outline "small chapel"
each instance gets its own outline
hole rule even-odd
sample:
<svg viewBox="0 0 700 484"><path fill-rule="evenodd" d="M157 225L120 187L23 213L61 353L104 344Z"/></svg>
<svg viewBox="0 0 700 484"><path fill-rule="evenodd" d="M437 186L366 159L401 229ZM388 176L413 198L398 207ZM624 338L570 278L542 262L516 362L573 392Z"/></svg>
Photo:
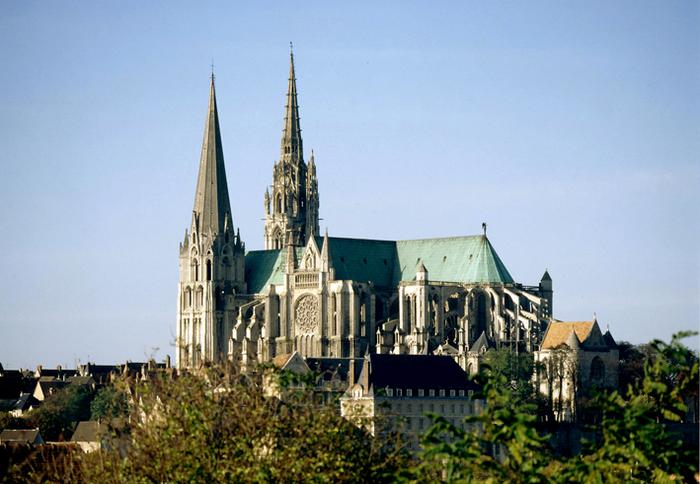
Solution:
<svg viewBox="0 0 700 484"><path fill-rule="evenodd" d="M319 231L320 195L313 150L306 163L303 148L293 52L291 56L279 158L273 166L271 188L264 191L264 250L247 251L230 206L213 74L211 78L209 101L191 221L179 248L176 360L179 368L193 368L208 362L235 360L244 365L270 361L277 356L298 352L303 358L361 358L368 354L449 355L466 371L477 372L480 354L489 349L506 347L521 352L539 352L553 316L553 282L547 270L536 285L517 283L487 237L485 223L480 233L474 235L412 240L376 240L333 237Z"/></svg>

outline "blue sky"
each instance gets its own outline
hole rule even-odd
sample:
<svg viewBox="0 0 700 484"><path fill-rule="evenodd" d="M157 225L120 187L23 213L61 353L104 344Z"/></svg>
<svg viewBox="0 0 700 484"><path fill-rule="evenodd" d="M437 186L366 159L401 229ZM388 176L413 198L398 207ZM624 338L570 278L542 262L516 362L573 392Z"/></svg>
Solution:
<svg viewBox="0 0 700 484"><path fill-rule="evenodd" d="M546 267L554 279L556 318L571 320L590 319L594 312L619 340L642 342L699 326L700 202L700 8L698 2L633 2L353 2L352 6L327 2L8 2L0 3L0 210L2 269L0 280L0 361L6 368L94 361L108 363L173 354L178 245L190 220L207 100L210 65L213 58L233 217L249 249L262 248L263 193L279 150L288 63L288 43L294 41L305 150L316 151L323 227L336 236L400 239L476 234L486 220L490 239L516 281L535 285Z"/></svg>

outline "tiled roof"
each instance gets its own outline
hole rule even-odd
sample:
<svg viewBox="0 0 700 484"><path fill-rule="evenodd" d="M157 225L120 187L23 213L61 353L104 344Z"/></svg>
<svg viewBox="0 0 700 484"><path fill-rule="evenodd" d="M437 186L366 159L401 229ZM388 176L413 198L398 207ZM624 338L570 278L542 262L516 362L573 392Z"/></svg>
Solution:
<svg viewBox="0 0 700 484"><path fill-rule="evenodd" d="M584 349L601 348L608 348L609 346L603 336L596 321L571 321L567 322L563 321L553 320L549 325L546 332L540 349L552 349L566 343L573 331Z"/></svg>

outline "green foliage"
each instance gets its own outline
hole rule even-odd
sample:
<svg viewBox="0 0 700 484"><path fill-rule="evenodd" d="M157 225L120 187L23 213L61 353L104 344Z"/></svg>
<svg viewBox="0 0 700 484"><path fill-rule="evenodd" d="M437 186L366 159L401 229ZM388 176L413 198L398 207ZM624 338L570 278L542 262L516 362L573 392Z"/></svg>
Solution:
<svg viewBox="0 0 700 484"><path fill-rule="evenodd" d="M84 385L71 384L57 391L43 402L41 406L31 411L26 418L30 426L38 427L45 441L64 440L70 437L77 421L88 420L90 416L90 403L94 393L89 387Z"/></svg>
<svg viewBox="0 0 700 484"><path fill-rule="evenodd" d="M498 378L491 378L492 384L505 386L504 390L508 392L512 400L511 403L516 405L527 404L536 404L539 398L539 394L532 383L533 375L535 371L535 363L532 353L516 353L506 348L495 350L488 350L484 356L483 363L489 373Z"/></svg>
<svg viewBox="0 0 700 484"><path fill-rule="evenodd" d="M0 412L0 431L1 431L7 428L10 429L21 429L28 428L27 422L23 419L19 417L15 417L8 412Z"/></svg>
<svg viewBox="0 0 700 484"><path fill-rule="evenodd" d="M668 431L664 425L665 421L677 422L683 419L687 410L686 397L690 389L698 389L698 357L680 343L681 339L695 333L680 333L674 336L670 344L655 339L650 345L653 350L653 356L644 362L644 377L627 389L627 399L617 392L601 393L596 397L595 402L601 410L600 437L597 442L589 442L582 456L571 459L561 470L561 479L584 482L680 482L693 479L697 468L697 454L684 447L678 436Z"/></svg>
<svg viewBox="0 0 700 484"><path fill-rule="evenodd" d="M207 368L196 374L184 374L174 379L164 376L136 386L132 414L131 438L123 459L118 447L96 453L86 460L85 471L87 480L115 482L225 482L316 481L350 482L389 481L408 461L407 453L391 441L373 438L338 415L337 408L319 404L310 389L300 386L292 392L285 393L284 400L263 396L262 378L254 374L245 375L219 368Z"/></svg>
<svg viewBox="0 0 700 484"><path fill-rule="evenodd" d="M91 420L104 420L108 421L114 418L128 417L128 400L125 391L121 388L110 385L99 390L96 394L90 405L91 415Z"/></svg>
<svg viewBox="0 0 700 484"><path fill-rule="evenodd" d="M490 361L498 366L496 371L488 368L481 376L486 407L482 414L464 420L469 426L465 431L434 415L435 423L423 437L423 452L417 464L412 470L411 479L419 481L466 482L663 482L694 481L698 466L697 452L684 447L679 437L667 429L665 423L683 421L687 411L687 402L697 398L698 380L698 356L680 343L681 339L694 333L681 333L674 336L670 344L655 340L646 347L642 376L633 380L624 394L616 391L596 394L592 403L599 410L598 439L586 443L583 454L564 460L556 460L545 443L547 438L536 433L532 406L512 403L518 401L503 364L507 359L498 354Z"/></svg>
<svg viewBox="0 0 700 484"><path fill-rule="evenodd" d="M484 390L477 397L485 400L483 412L465 419L466 430L456 427L442 417L433 416L435 423L425 434L422 441L423 451L413 477L417 481L434 480L449 482L490 482L494 483L509 482L546 482L545 468L552 463L546 445L547 437L539 435L535 428L534 406L526 403L514 404L514 394L505 376L486 367L479 378Z"/></svg>

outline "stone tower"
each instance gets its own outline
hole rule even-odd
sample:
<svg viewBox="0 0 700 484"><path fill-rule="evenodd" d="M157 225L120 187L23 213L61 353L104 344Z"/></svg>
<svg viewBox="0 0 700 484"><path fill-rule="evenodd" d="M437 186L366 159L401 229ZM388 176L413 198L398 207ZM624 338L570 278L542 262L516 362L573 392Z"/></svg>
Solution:
<svg viewBox="0 0 700 484"><path fill-rule="evenodd" d="M227 354L228 340L237 312L237 294L245 293L245 248L239 234L234 229L228 192L215 93L214 78L213 74L211 78L209 105L205 128L191 224L180 246L179 269L177 341L177 367L182 368L197 366L205 361L220 361Z"/></svg>
<svg viewBox="0 0 700 484"><path fill-rule="evenodd" d="M274 165L272 191L266 189L264 197L265 215L265 227L264 231L265 249L281 249L287 242L302 247L310 237L319 235L319 197L315 163L313 151L308 166L304 161L296 83L293 51L290 53L290 66L280 158Z"/></svg>

